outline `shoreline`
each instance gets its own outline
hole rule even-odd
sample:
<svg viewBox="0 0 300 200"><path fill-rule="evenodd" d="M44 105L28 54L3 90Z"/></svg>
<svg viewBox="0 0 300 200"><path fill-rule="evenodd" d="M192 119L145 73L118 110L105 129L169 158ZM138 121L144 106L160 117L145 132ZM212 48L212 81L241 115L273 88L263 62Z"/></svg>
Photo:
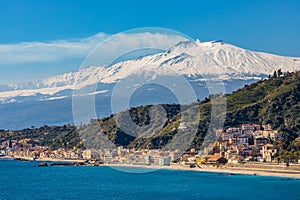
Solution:
<svg viewBox="0 0 300 200"><path fill-rule="evenodd" d="M201 168L197 167L193 168L186 166L178 164L171 164L170 166L146 165L121 164L104 164L100 166L115 167L115 168L122 167L143 168L147 169L160 170L160 169L165 170L176 170L187 171L206 172L221 173L225 173L231 175L245 175L260 176L264 176L281 177L299 179L300 181L300 171L296 170L284 170L274 169L276 170L257 168L248 168L240 167L240 165L236 165L234 168L225 165L217 168L212 166L206 165L202 165ZM265 165L263 165L259 167L263 167Z"/></svg>
<svg viewBox="0 0 300 200"><path fill-rule="evenodd" d="M45 162L57 162L74 163L82 163L86 161L87 160L75 159L66 159L50 158L44 158L34 159L30 157L16 156L13 157L9 156L4 156L0 157L1 158L6 159L10 159L18 161L18 160L21 161L28 161Z"/></svg>
<svg viewBox="0 0 300 200"><path fill-rule="evenodd" d="M206 165L196 166L195 168L191 168L187 165L184 165L172 163L170 166L149 165L127 164L101 164L95 166L105 167L120 168L124 167L129 168L135 168L157 170L178 170L185 171L208 172L221 173L241 175L264 176L270 176L290 178L300 179L300 165L291 165L290 167L286 167L283 165L271 163L256 163L234 164L230 164L222 165L218 167L210 165ZM20 160L26 161L47 162L74 163L76 167L76 163L83 163L87 160L77 160L71 159L73 160L57 159L48 158L34 159L25 157L17 156L13 157L7 156L0 157L0 158L7 159L12 159L17 161ZM78 165L81 166L94 166L92 165Z"/></svg>

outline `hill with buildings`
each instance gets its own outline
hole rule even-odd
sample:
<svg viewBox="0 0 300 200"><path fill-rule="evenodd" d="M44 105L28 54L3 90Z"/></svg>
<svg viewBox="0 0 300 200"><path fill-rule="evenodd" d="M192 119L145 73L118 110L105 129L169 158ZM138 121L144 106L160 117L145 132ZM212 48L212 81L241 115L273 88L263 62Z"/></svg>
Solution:
<svg viewBox="0 0 300 200"><path fill-rule="evenodd" d="M236 91L231 94L225 95L215 95L200 102L182 106L166 104L162 105L166 111L168 120L164 124L162 129L156 134L149 137L135 137L125 134L116 124L115 119L126 113L122 112L103 119L95 120L90 124L81 128L83 133L93 134L93 130L99 131L109 138L116 145L128 146L138 148L163 148L177 133L178 128L182 128L180 122L180 116L186 114L193 115L195 108L199 107L200 115L197 133L191 145L192 148L200 149L203 141L209 132L213 132L215 130L209 130L209 126L211 115L211 103L219 104L217 99L226 98L226 102L227 106L225 123L223 128L240 126L242 124L254 124L265 125L269 124L272 128L281 132L286 139L285 148L287 148L289 142L293 141L300 135L300 72L294 73L282 74L280 71L268 79L261 80ZM137 125L142 126L149 125L150 121L149 112L150 106L142 106L129 109L129 112L133 120ZM155 132L155 127L150 127L146 130L150 133ZM217 123L215 129L220 128ZM102 128L94 128L98 126ZM210 99L216 99L213 101Z"/></svg>

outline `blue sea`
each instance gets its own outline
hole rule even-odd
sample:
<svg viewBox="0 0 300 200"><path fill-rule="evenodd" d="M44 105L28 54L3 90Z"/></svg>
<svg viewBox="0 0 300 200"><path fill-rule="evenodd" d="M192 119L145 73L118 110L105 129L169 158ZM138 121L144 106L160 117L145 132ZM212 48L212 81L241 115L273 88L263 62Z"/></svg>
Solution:
<svg viewBox="0 0 300 200"><path fill-rule="evenodd" d="M237 175L231 175L220 173L208 173L191 171L159 170L147 173L127 173L107 167L72 167L68 166L48 167L37 167L37 162L24 162L9 160L0 160L0 199L87 199L156 199L206 199L210 200L255 199L270 199L275 200L280 199L300 199L300 180L288 178L259 176Z"/></svg>

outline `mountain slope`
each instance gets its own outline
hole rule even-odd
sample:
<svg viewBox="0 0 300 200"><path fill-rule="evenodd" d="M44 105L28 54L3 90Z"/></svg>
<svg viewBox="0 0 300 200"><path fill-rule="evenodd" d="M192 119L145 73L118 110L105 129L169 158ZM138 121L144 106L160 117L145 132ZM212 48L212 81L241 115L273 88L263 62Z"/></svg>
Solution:
<svg viewBox="0 0 300 200"><path fill-rule="evenodd" d="M77 72L71 72L40 80L8 85L0 85L0 127L7 129L19 129L31 126L40 126L45 124L60 125L73 122L72 113L72 95L74 95L74 91L82 90L86 93L80 95L90 96L95 95L97 100L95 107L99 108L97 112L97 116L103 117L111 114L111 104L110 100L113 89L118 81L127 79L133 75L144 78L146 80L154 80L159 77L168 76L180 76L185 78L194 89L198 99L203 99L209 95L209 93L206 81L218 84L223 81L225 89L223 93L230 93L244 86L267 76L280 68L284 71L292 71L300 69L300 59L296 58L280 56L246 50L220 41L206 42L183 42L179 43L167 51L146 56L136 59L122 61L106 66L92 66L82 69ZM165 103L178 103L172 99L168 99L164 96L166 92L152 86L147 88L147 91L154 90L150 95L146 92L142 93L130 106L136 106L150 104ZM97 91L90 91L95 86L97 86ZM175 85L177 88L181 85Z"/></svg>
<svg viewBox="0 0 300 200"><path fill-rule="evenodd" d="M107 83L113 83L120 79L125 78L133 74L143 74L152 78L161 75L168 75L172 74L191 76L202 75L207 74L212 75L235 74L241 74L256 75L263 74L265 75L272 74L274 70L282 69L282 71L292 71L300 69L300 59L291 57L287 57L258 52L249 51L220 41L215 41L211 42L181 42L165 52L155 54L143 57L138 59L122 61L109 66L93 66L81 69L77 72L66 73L41 80L15 84L0 87L0 91L31 90L36 90L42 94L46 94L45 90L37 90L45 88L49 89L49 94L53 94L53 90L58 91L68 89L73 89L76 81L78 89L98 82ZM9 96L0 93L0 97L5 96Z"/></svg>
<svg viewBox="0 0 300 200"><path fill-rule="evenodd" d="M210 136L209 124L211 115L211 104L213 103L218 105L220 101L215 101L226 97L227 103L227 110L224 128L227 127L238 126L243 123L271 124L274 129L277 129L285 135L285 141L280 141L276 143L281 149L280 154L284 153L284 149L295 150L300 150L300 72L296 72L279 77L272 77L271 79L261 80L227 95L215 95L200 102L194 103L188 105L166 104L162 105L166 111L166 116L168 119L160 130L146 138L140 137L155 132L156 128L151 126L141 135L137 137L127 134L118 127L115 119L127 113L121 112L106 118L92 120L88 125L83 125L75 132L76 127L68 125L59 127L47 126L16 131L12 134L7 131L0 130L0 142L10 139L20 139L29 138L38 139L38 144L44 144L49 145L54 148L65 147L69 148L85 146L89 148L93 147L98 149L109 146L105 140L111 141L113 145L119 146L119 145L138 148L162 148L172 140L178 134L178 127L180 127L180 119L182 115L187 114L193 115L197 108L200 108L198 130L196 135L193 139L190 146L199 149L203 146L204 139ZM149 105L129 109L130 116L135 123L140 126L146 126L150 124L150 114L151 106ZM177 148L177 146L169 146L169 148ZM208 140L205 142L213 142L213 140ZM217 124L214 128L219 128Z"/></svg>
<svg viewBox="0 0 300 200"><path fill-rule="evenodd" d="M225 127L232 126L230 127L238 126L244 123L271 124L273 128L278 130L284 133L289 142L295 140L300 134L300 72L286 75L282 77L272 78L268 80L262 80L245 87L231 94L224 96L224 95L213 97L217 99L226 97L227 103L227 110L225 123ZM99 149L101 142L94 138L95 130L107 136L114 144L139 148L162 148L171 141L173 137L177 134L177 129L180 125L180 115L186 113L193 114L193 109L200 106L200 117L198 131L190 147L198 149L201 147L203 141L209 130L208 125L210 121L211 113L210 115L212 99L206 99L199 104L195 103L189 105L183 106L184 111L180 110L179 105L162 105L166 110L168 118L164 126L158 133L147 138L139 137L134 137L126 135L118 126L115 121L116 116L121 116L126 114L122 112L110 117L101 119L81 128L81 132L88 143L85 144L89 146L97 145ZM129 111L134 122L140 126L144 126L150 123L149 112L150 106L140 106L142 107L132 108ZM150 132L154 130L152 126L148 131ZM95 140L89 140L88 137L93 137ZM216 126L215 128L221 128Z"/></svg>

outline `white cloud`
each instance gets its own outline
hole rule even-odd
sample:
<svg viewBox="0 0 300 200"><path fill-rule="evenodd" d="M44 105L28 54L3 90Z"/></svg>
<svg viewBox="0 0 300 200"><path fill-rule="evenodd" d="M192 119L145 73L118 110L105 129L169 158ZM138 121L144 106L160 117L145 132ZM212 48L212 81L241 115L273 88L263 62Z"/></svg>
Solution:
<svg viewBox="0 0 300 200"><path fill-rule="evenodd" d="M172 33L173 34L157 33L144 32L142 33L122 33L114 35L110 37L106 40L101 43L94 49L90 53L86 58L87 58L83 64L83 67L94 65L101 65L114 62L119 57L134 51L137 51L141 49L146 49L165 50L173 46L179 42L188 40L189 39L181 35Z"/></svg>
<svg viewBox="0 0 300 200"><path fill-rule="evenodd" d="M62 60L68 58L76 57L80 56L81 57L85 55L98 43L104 40L109 35L102 33L98 34L88 38L73 40L60 40L48 42L25 42L14 44L0 44L0 64L17 64L24 63L45 62Z"/></svg>
<svg viewBox="0 0 300 200"><path fill-rule="evenodd" d="M14 44L0 44L0 65L35 63L40 63L55 62L75 58L85 58L93 48L94 48L101 42L105 41L111 35L104 33L99 33L91 37L73 40L59 40L48 42L25 42ZM186 40L183 36L177 35L171 35L163 33L152 33L146 32L144 33L137 33L133 34L123 33L119 34L108 43L103 43L105 45L105 51L102 57L108 57L104 61L111 61L109 55L115 55L116 51L120 51L125 49L151 47L155 46L163 48L169 47L182 40Z"/></svg>

